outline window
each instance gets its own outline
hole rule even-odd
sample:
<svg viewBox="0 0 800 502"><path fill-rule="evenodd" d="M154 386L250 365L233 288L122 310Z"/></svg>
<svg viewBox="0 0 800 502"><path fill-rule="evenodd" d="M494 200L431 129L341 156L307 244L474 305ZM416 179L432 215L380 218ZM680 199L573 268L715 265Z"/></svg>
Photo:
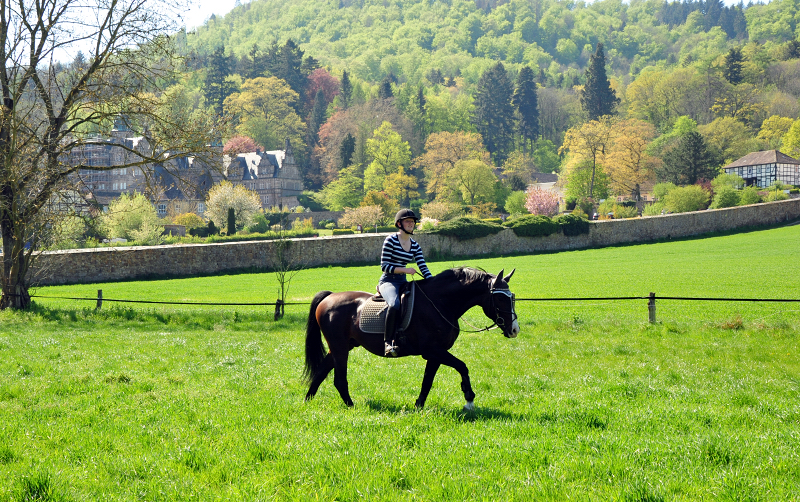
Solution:
<svg viewBox="0 0 800 502"><path fill-rule="evenodd" d="M112 188L113 186L112 190L118 190L118 188L119 184L117 183L113 183Z"/></svg>
<svg viewBox="0 0 800 502"><path fill-rule="evenodd" d="M181 205L179 204L175 204L174 206L174 210L176 214L180 214L181 209Z"/></svg>
<svg viewBox="0 0 800 502"><path fill-rule="evenodd" d="M163 203L157 205L157 214L162 217L166 215L166 213L167 205Z"/></svg>
<svg viewBox="0 0 800 502"><path fill-rule="evenodd" d="M205 205L203 202L199 202L197 208L198 214L202 215L204 213L205 209Z"/></svg>

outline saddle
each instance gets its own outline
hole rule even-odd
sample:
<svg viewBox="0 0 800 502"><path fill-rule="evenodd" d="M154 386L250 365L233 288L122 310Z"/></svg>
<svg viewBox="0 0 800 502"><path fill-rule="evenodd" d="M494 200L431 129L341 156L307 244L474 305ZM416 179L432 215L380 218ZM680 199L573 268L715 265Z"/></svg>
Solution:
<svg viewBox="0 0 800 502"><path fill-rule="evenodd" d="M388 305L379 293L369 298L363 303L358 312L358 319L359 329L366 333L379 334L383 334L385 326L385 318ZM401 303L400 321L396 331L399 333L403 333L410 323L412 316L416 286L413 281L405 285L400 293Z"/></svg>

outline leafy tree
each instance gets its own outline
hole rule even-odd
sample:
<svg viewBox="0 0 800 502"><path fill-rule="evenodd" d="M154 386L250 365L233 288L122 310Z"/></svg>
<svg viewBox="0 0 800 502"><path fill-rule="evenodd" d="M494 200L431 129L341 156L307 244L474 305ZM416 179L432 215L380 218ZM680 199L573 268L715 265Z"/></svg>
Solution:
<svg viewBox="0 0 800 502"><path fill-rule="evenodd" d="M619 195L633 195L638 199L640 186L655 180L655 168L658 162L647 152L650 142L656 133L654 127L649 123L636 119L630 119L616 123L613 128L613 134L611 143L605 156L604 169L608 176L612 193Z"/></svg>
<svg viewBox="0 0 800 502"><path fill-rule="evenodd" d="M383 209L379 205L365 206L363 205L356 208L352 208L348 207L344 208L345 213L339 220L339 226L343 228L354 228L360 225L365 229L372 227L382 222L384 219Z"/></svg>
<svg viewBox="0 0 800 502"><path fill-rule="evenodd" d="M253 139L247 136L237 135L232 137L223 145L223 154L234 156L242 153L253 152L257 150L257 149L264 150L264 147L255 142Z"/></svg>
<svg viewBox="0 0 800 502"><path fill-rule="evenodd" d="M504 206L506 212L512 215L527 214L526 202L527 196L525 191L513 191L506 199Z"/></svg>
<svg viewBox="0 0 800 502"><path fill-rule="evenodd" d="M788 131L794 122L791 118L774 115L766 119L762 124L758 133L757 139L768 147L764 149L769 149L780 150L782 138Z"/></svg>
<svg viewBox="0 0 800 502"><path fill-rule="evenodd" d="M517 79L517 86L513 97L512 102L516 109L518 125L518 131L523 140L523 151L527 151L528 141L532 147L539 135L539 116L537 90L534 73L530 67L526 66L521 69Z"/></svg>
<svg viewBox="0 0 800 502"><path fill-rule="evenodd" d="M731 47L725 57L723 73L724 78L730 83L734 85L740 84L743 80L743 68L744 58L741 47Z"/></svg>
<svg viewBox="0 0 800 502"><path fill-rule="evenodd" d="M762 199L757 186L753 185L745 188L741 191L738 205L740 206L760 203Z"/></svg>
<svg viewBox="0 0 800 502"><path fill-rule="evenodd" d="M303 101L308 77L318 66L315 60L311 58L304 58L304 53L292 39L288 39L283 46L278 46L276 41L269 50L267 62L268 70L271 75L284 81L297 95L300 99L296 98L292 103L296 112L300 112L303 108Z"/></svg>
<svg viewBox="0 0 800 502"><path fill-rule="evenodd" d="M780 151L785 154L797 158L800 154L800 119L794 121L786 133L782 138Z"/></svg>
<svg viewBox="0 0 800 502"><path fill-rule="evenodd" d="M325 187L312 197L330 211L340 211L347 207L357 207L364 196L363 189L363 180L358 176L354 167L350 166L342 169L338 174L337 178L325 185Z"/></svg>
<svg viewBox="0 0 800 502"><path fill-rule="evenodd" d="M586 83L581 94L581 103L590 121L595 121L605 116L614 114L615 108L620 101L615 92L612 88L608 79L605 66L606 64L604 51L602 43L598 43L595 53L590 58L589 64L585 73Z"/></svg>
<svg viewBox="0 0 800 502"><path fill-rule="evenodd" d="M467 204L471 205L491 198L494 194L494 185L497 179L490 167L480 160L463 160L456 163L454 168L447 175L448 183L451 188L451 193L460 195Z"/></svg>
<svg viewBox="0 0 800 502"><path fill-rule="evenodd" d="M718 118L709 124L699 126L698 131L703 137L708 145L713 151L718 152L722 163L728 163L740 158L752 151L757 151L759 146L757 141L753 138L751 130L745 124L738 120L728 117L723 118Z"/></svg>
<svg viewBox="0 0 800 502"><path fill-rule="evenodd" d="M316 100L317 92L322 90L325 106L333 102L336 97L340 92L341 85L338 79L330 74L325 68L318 68L309 74L305 91L307 102L316 104Z"/></svg>
<svg viewBox="0 0 800 502"><path fill-rule="evenodd" d="M299 150L304 147L305 126L292 106L298 98L297 93L281 80L275 77L261 77L247 81L242 84L241 92L231 94L225 101L225 110L238 117L237 131L252 138L271 151L282 147L286 138L290 139L295 148Z"/></svg>
<svg viewBox="0 0 800 502"><path fill-rule="evenodd" d="M239 230L250 224L254 215L261 209L260 199L257 193L247 189L244 185L232 183L228 181L222 181L211 188L207 194L205 215L211 220L220 223L228 221L229 208L233 208L236 225L236 229Z"/></svg>
<svg viewBox="0 0 800 502"><path fill-rule="evenodd" d="M447 185L446 178L448 172L453 169L459 161L473 159L488 162L488 154L483 147L481 136L475 133L458 132L454 133L445 132L431 134L428 138L425 145L425 153L415 160L414 167L423 169L425 176L427 192L430 196L434 197L445 191Z"/></svg>
<svg viewBox="0 0 800 502"><path fill-rule="evenodd" d="M421 210L422 217L433 219L441 222L449 220L462 215L463 213L463 209L461 205L453 202L440 200L435 200L422 205Z"/></svg>
<svg viewBox="0 0 800 502"><path fill-rule="evenodd" d="M724 187L729 187L740 191L745 185L745 181L739 176L735 174L731 174L723 173L714 178L710 183L716 193Z"/></svg>
<svg viewBox="0 0 800 502"><path fill-rule="evenodd" d="M507 157L512 143L514 110L512 103L513 93L513 87L503 64L499 62L483 73L477 84L474 96L474 111L473 122L478 132L482 137L487 150L491 153L497 162L502 162Z"/></svg>
<svg viewBox="0 0 800 502"><path fill-rule="evenodd" d="M603 199L609 196L610 191L608 178L600 164L593 165L590 160L585 160L573 166L566 174L565 191L565 195L577 199L585 198L596 199Z"/></svg>
<svg viewBox="0 0 800 502"><path fill-rule="evenodd" d="M380 206L383 216L382 222L390 221L394 216L399 208L395 201L385 192L369 191L360 203L359 206Z"/></svg>
<svg viewBox="0 0 800 502"><path fill-rule="evenodd" d="M532 186L527 190L525 206L528 211L533 215L548 216L553 216L558 213L559 201L558 194L550 190L546 190L541 188Z"/></svg>
<svg viewBox="0 0 800 502"><path fill-rule="evenodd" d="M411 151L408 142L404 141L399 133L395 132L391 123L385 120L373 133L373 137L366 141L366 153L372 160L364 173L364 186L366 190L380 190L384 188L384 182L387 175L398 172L399 167L409 165L411 158Z"/></svg>
<svg viewBox="0 0 800 502"><path fill-rule="evenodd" d="M0 74L1 109L0 116L0 227L3 253L0 274L0 308L29 308L30 270L39 250L48 244L52 229L58 226L62 217L74 214L73 206L62 210L50 201L73 192L74 173L89 167L102 171L161 162L167 170L176 159L190 154L201 160L210 159L209 137L217 133L213 117L188 110L172 107L161 97L167 86L179 80L176 48L165 35L178 32L175 22L176 12L168 2L109 2L89 3L79 0L34 3L23 1L2 3ZM148 137L112 167L88 166L87 149L121 148L118 141L109 134L115 120L121 117L134 133ZM57 61L73 56L79 48L88 51L83 61L68 65Z"/></svg>
<svg viewBox="0 0 800 502"><path fill-rule="evenodd" d="M186 227L187 232L192 229L204 227L206 225L205 221L201 217L194 213L184 213L178 215L173 218L173 223L177 225L182 225Z"/></svg>
<svg viewBox="0 0 800 502"><path fill-rule="evenodd" d="M588 192L579 194L590 198L594 198L594 184L598 165L603 162L604 157L613 137L613 121L605 115L601 119L589 121L578 127L570 129L565 136L560 152L570 152L570 162L567 167L568 173L576 164L583 166L587 164L591 166L591 175L589 179Z"/></svg>
<svg viewBox="0 0 800 502"><path fill-rule="evenodd" d="M159 235L163 232L163 228L160 224L156 211L151 202L142 193L131 194L123 193L120 197L113 199L109 205L108 211L102 215L100 225L101 230L109 239L120 238L133 241L137 237L136 232L160 227Z"/></svg>
<svg viewBox="0 0 800 502"><path fill-rule="evenodd" d="M667 152L664 157L664 164L657 172L659 179L672 182L678 185L692 185L702 178L707 179L714 179L719 173L718 160L708 148L702 136L696 132L690 132L683 136L675 147Z"/></svg>
<svg viewBox="0 0 800 502"><path fill-rule="evenodd" d="M396 173L392 173L386 176L384 183L384 191L395 201L401 206L407 207L411 198L415 198L419 196L417 189L418 185L417 179L413 176L405 174L402 164L398 169Z"/></svg>

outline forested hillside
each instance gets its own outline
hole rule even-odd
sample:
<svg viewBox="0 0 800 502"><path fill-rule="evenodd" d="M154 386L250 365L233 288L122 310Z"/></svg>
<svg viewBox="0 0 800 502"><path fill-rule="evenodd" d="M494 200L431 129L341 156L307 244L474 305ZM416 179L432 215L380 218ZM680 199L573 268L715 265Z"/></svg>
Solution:
<svg viewBox="0 0 800 502"><path fill-rule="evenodd" d="M639 186L667 181L682 185L713 178L719 167L753 150L780 149L790 155L800 155L800 43L795 39L800 10L793 0L725 7L721 2L601 1L590 4L561 0L379 0L253 0L189 33L179 33L176 40L186 55L188 79L175 87L196 106L232 116L235 134L248 136L267 149L276 148L289 136L301 155L307 189L324 189L315 199L330 208L339 209L368 201L397 205L434 200L502 209L510 194L536 178L535 172L560 171L568 193L576 197L638 194ZM704 166L688 175L680 164L688 157L703 159Z"/></svg>

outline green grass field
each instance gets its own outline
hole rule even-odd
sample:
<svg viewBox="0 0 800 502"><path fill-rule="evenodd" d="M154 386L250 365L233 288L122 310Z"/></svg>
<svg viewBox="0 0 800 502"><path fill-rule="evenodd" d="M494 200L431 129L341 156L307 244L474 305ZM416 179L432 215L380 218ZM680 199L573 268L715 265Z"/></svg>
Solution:
<svg viewBox="0 0 800 502"><path fill-rule="evenodd" d="M274 323L271 307L200 307L107 303L97 312L92 302L38 298L32 312L0 312L0 500L564 500L800 500L800 362L798 358L799 303L657 301L657 325L648 324L646 300L608 301L517 302L522 331L518 339L507 340L498 332L462 335L452 352L469 365L479 410L465 414L456 371L441 368L424 411L413 410L424 366L422 359L382 360L357 349L351 353L349 377L355 408L346 409L329 379L311 403L301 401L307 389L301 379L306 305L288 306L286 318ZM760 298L799 298L800 226L710 238L551 254L429 263L434 273L455 265L477 265L493 273L518 268L511 285L518 298L645 296L652 291L661 296ZM38 296L93 296L101 288L106 299L215 302L267 302L276 299L277 283L270 273L203 278L39 288ZM290 301L307 302L317 290L374 290L379 267L328 267L303 271L291 282ZM472 325L486 325L483 315L472 311L465 316Z"/></svg>

